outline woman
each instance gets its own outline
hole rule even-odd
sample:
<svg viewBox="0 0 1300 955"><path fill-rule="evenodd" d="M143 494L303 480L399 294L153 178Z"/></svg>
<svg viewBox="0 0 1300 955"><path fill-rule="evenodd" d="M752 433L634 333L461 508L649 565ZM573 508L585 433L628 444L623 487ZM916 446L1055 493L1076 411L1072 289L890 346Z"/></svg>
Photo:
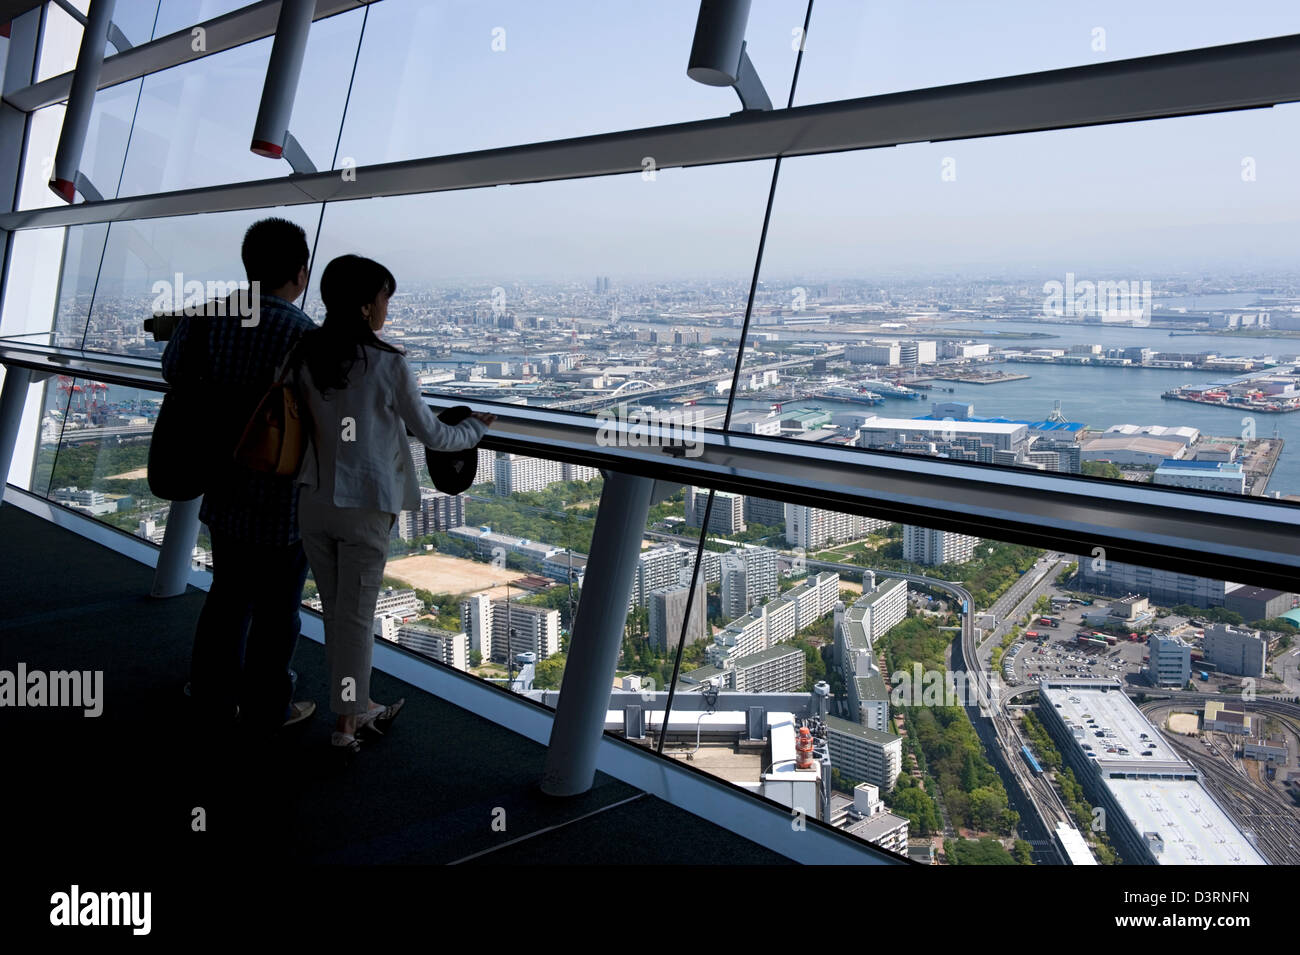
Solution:
<svg viewBox="0 0 1300 955"><path fill-rule="evenodd" d="M395 277L381 264L352 254L331 260L321 277L321 295L327 314L321 326L303 335L297 378L311 423L311 438L296 482L301 486L298 514L302 539L321 599L331 684L331 708L338 718L331 744L350 754L358 750L361 729L383 730L396 716L405 700L385 706L373 702L369 695L373 641L373 619L387 556L391 527L399 511L419 509L420 499L406 428L430 449L450 451L473 448L496 416L477 412L455 427L441 423L425 405L402 352L376 336L385 323L389 298L395 292Z"/></svg>

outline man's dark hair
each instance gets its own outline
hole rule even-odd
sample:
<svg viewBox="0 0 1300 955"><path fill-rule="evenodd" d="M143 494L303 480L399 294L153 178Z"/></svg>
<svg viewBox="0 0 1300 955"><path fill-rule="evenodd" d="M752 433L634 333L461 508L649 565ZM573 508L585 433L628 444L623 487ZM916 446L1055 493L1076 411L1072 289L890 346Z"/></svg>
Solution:
<svg viewBox="0 0 1300 955"><path fill-rule="evenodd" d="M299 270L307 265L310 255L305 232L300 226L283 218L271 217L257 221L246 231L241 248L241 255L248 281L259 281L264 290L276 289L296 280Z"/></svg>

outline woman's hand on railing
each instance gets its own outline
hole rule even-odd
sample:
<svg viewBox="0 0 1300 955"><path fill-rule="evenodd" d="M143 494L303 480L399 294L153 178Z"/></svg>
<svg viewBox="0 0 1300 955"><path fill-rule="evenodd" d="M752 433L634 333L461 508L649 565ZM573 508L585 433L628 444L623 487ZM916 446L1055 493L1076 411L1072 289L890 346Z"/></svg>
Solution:
<svg viewBox="0 0 1300 955"><path fill-rule="evenodd" d="M470 416L483 422L485 425L490 426L496 421L496 415L490 413L478 412L472 412Z"/></svg>

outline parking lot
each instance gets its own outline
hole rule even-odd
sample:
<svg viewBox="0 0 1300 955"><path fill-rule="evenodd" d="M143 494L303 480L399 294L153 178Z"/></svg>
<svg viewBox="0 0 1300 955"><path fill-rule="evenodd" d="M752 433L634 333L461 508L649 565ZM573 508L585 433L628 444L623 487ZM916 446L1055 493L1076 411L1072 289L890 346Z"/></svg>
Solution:
<svg viewBox="0 0 1300 955"><path fill-rule="evenodd" d="M1044 642L1025 635L1020 651L1013 657L1010 665L1013 671L1010 683L1038 682L1042 677L1080 679L1103 678L1117 679L1127 683L1142 683L1140 673L1147 650L1144 633L1138 641L1131 641L1127 635L1118 638L1114 645L1103 648L1079 643L1076 634L1086 627L1083 614L1099 609L1099 605L1085 606L1072 604L1052 611L1050 615L1059 618L1059 626L1055 628L1036 622L1027 629L1047 638ZM1176 627L1186 623L1180 618L1168 617L1159 621L1161 627Z"/></svg>

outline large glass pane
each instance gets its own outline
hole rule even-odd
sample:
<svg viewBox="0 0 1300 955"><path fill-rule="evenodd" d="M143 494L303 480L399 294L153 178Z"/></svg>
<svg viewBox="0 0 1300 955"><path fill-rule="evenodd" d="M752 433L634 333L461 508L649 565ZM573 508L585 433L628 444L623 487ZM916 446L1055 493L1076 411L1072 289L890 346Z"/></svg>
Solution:
<svg viewBox="0 0 1300 955"><path fill-rule="evenodd" d="M363 254L385 263L398 279L384 334L403 347L427 390L589 411L671 383L689 379L716 396L716 382L731 382L735 342L711 344L710 331L742 315L772 167L763 162L702 169L660 170L652 176L632 175L330 204L324 217L313 283L331 258L344 253ZM312 284L307 309L320 315L318 285Z"/></svg>
<svg viewBox="0 0 1300 955"><path fill-rule="evenodd" d="M239 253L245 230L257 220L274 214L303 226L310 247L315 235L320 207L298 206L285 209L251 210L184 217L113 223L109 228L102 266L94 283L94 303L89 312L89 326L84 332L87 350L160 357L164 346L143 330L143 322L156 308L167 312L197 301L220 297L247 280ZM75 280L65 276L64 297L69 316L83 314L68 301L67 289L75 287L78 302L91 281L83 274ZM94 268L96 261L94 255L74 262L69 256L69 267ZM78 330L70 319L65 325L61 314L59 334L75 336Z"/></svg>
<svg viewBox="0 0 1300 955"><path fill-rule="evenodd" d="M146 471L149 443L162 395L123 386L70 377L58 377L47 391L50 400L63 410L63 421L48 480L49 500L160 544L170 505L150 494ZM38 461L38 476L43 471L43 460Z"/></svg>
<svg viewBox="0 0 1300 955"><path fill-rule="evenodd" d="M92 109L79 170L103 197L112 198L117 196L140 88L142 80L136 80L98 91ZM62 200L50 190L48 184L53 175L54 158L58 148L65 107L61 104L36 110L31 116L23 175L20 185L18 208L25 209L61 204Z"/></svg>
<svg viewBox="0 0 1300 955"><path fill-rule="evenodd" d="M1296 106L1273 109L793 159L783 164L732 424L741 430L887 450L1229 493L1292 495L1300 492L1300 322L1294 281L1300 236L1300 182L1284 172L1297 147ZM738 332L721 327L713 335L733 341ZM800 365L773 368L794 352Z"/></svg>
<svg viewBox="0 0 1300 955"><path fill-rule="evenodd" d="M159 0L124 0L115 6L113 22L133 47L149 42L153 36L153 30L159 7ZM118 52L110 42L108 56Z"/></svg>
<svg viewBox="0 0 1300 955"><path fill-rule="evenodd" d="M162 0L157 6L157 23L153 33L154 38L163 37L175 32L223 15L248 5L244 0Z"/></svg>
<svg viewBox="0 0 1300 955"><path fill-rule="evenodd" d="M881 0L867 4L848 0L816 0L795 100L798 105L953 84L1227 44L1300 32L1300 11L1287 0L1268 0L1238 9L1210 0L1158 0L1137 5L1116 0L1098 0L1085 4L1044 3L1033 0L1000 0L996 3L973 3L962 0Z"/></svg>
<svg viewBox="0 0 1300 955"><path fill-rule="evenodd" d="M518 0L507 2L432 4L417 0L388 0L371 6L340 151L340 163L350 158L359 165L536 142L727 115L741 108L734 91L701 85L685 75L700 5L690 0L676 0L651 6L617 3L559 7ZM746 34L747 51L775 107L786 106L797 47L796 32L803 27L806 0L761 0L753 5Z"/></svg>
<svg viewBox="0 0 1300 955"><path fill-rule="evenodd" d="M375 620L375 634L424 657L511 687L518 692L556 690L560 686L573 616L577 608L602 482L599 470L480 449L475 483L462 495L448 495L436 490L427 473L424 447L411 442L421 486L420 510L400 512L393 527L389 557Z"/></svg>
<svg viewBox="0 0 1300 955"><path fill-rule="evenodd" d="M898 853L950 865L1072 862L1187 864L1249 864L1294 862L1300 815L1267 770L1285 746L1242 740L1242 711L1255 738L1266 728L1271 698L1287 698L1300 688L1289 648L1300 630L1300 595L1109 561L1102 549L1083 557L751 496L717 492L707 540L721 579L706 586L710 636L687 647L671 714L663 715L664 696L615 691L609 707L626 715L614 732L663 749L665 754ZM656 528L658 541L689 545L702 520L704 489L675 514ZM1170 689L1207 692L1206 701L1167 698ZM806 768L796 740L806 728L811 746ZM1260 816L1262 802L1278 816Z"/></svg>
<svg viewBox="0 0 1300 955"><path fill-rule="evenodd" d="M74 70L83 30L78 21L55 3L51 2L46 4L35 82L41 82L52 77Z"/></svg>
<svg viewBox="0 0 1300 955"><path fill-rule="evenodd" d="M286 162L258 157L249 149L273 39L266 38L146 77L122 184L122 196L284 176L292 171ZM363 12L358 11L317 22L312 25L289 129L318 168L328 168L332 160Z"/></svg>

